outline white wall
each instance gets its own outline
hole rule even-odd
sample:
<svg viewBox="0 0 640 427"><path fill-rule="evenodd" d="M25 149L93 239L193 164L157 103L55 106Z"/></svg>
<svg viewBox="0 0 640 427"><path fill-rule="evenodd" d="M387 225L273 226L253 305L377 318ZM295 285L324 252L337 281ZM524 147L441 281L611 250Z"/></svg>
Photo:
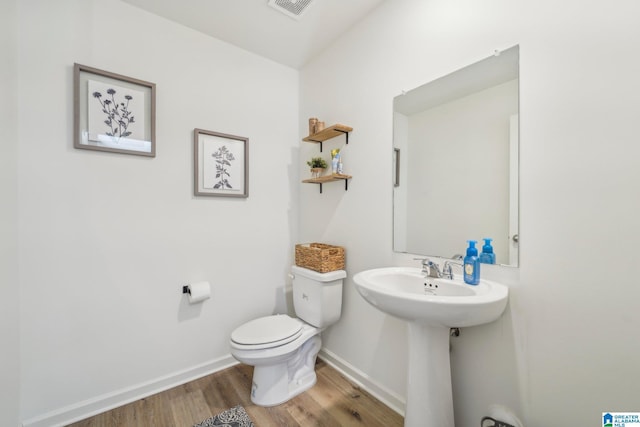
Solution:
<svg viewBox="0 0 640 427"><path fill-rule="evenodd" d="M47 425L85 409L116 400L173 380L230 362L228 343L230 332L243 321L283 309L282 288L287 282L297 228L298 72L142 11L118 0L35 0L19 3L19 180L21 324L21 417L28 425ZM74 62L157 83L157 157L151 158L74 149L72 123L72 70ZM249 199L193 197L192 133L195 127L249 137ZM181 293L183 284L204 279L212 283L212 299L191 307Z"/></svg>
<svg viewBox="0 0 640 427"><path fill-rule="evenodd" d="M19 275L17 262L18 256L18 184L17 180L18 146L17 106L18 102L17 89L17 27L16 23L17 1L12 0L0 2L0 50L2 57L0 64L0 91L2 98L0 105L0 198L0 295L0 341L2 349L0 353L0 425L12 427L19 425L19 326Z"/></svg>
<svg viewBox="0 0 640 427"><path fill-rule="evenodd" d="M392 254L391 177L392 98L400 93L490 55L495 50L520 44L521 166L520 269L503 270L487 266L484 277L502 280L510 286L511 300L506 315L494 324L462 330L462 336L453 340L452 361L456 425L462 427L478 426L490 403L506 404L528 425L597 425L603 411L638 411L640 342L635 338L640 324L640 287L633 281L640 223L637 219L640 154L637 128L640 58L635 54L640 46L640 30L636 21L640 6L631 0L605 4L597 2L501 1L396 0L385 2L356 27L301 71L301 134L307 117L316 116L328 122L341 122L355 127L344 153L345 172L354 175L347 192L338 184L319 195L314 188L301 187L301 239L341 243L346 247L349 278L362 269L394 264L416 265L409 257ZM346 283L342 321L324 335L326 348L392 392L404 395L407 346L405 324L378 312L359 297L350 278ZM301 157L309 157L314 149L302 146Z"/></svg>

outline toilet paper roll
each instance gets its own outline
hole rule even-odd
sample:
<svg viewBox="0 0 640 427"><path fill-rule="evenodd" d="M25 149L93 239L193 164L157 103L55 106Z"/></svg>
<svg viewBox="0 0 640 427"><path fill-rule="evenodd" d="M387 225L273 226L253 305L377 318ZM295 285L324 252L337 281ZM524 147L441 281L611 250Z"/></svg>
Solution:
<svg viewBox="0 0 640 427"><path fill-rule="evenodd" d="M198 282L188 285L188 297L191 304L200 302L210 298L211 289L209 282L203 281L205 282Z"/></svg>

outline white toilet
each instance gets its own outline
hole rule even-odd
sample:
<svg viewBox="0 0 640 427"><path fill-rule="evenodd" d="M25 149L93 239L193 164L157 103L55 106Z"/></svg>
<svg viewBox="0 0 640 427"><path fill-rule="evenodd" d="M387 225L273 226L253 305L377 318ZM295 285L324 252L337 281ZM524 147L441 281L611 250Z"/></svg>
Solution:
<svg viewBox="0 0 640 427"><path fill-rule="evenodd" d="M343 270L321 273L292 265L294 309L298 318L293 318L284 314L268 316L250 321L235 329L230 336L231 354L240 362L254 366L251 394L251 400L256 404L262 406L273 406L281 404L312 387L316 383L315 362L321 346L320 331L339 320L341 313L343 280L347 273Z"/></svg>

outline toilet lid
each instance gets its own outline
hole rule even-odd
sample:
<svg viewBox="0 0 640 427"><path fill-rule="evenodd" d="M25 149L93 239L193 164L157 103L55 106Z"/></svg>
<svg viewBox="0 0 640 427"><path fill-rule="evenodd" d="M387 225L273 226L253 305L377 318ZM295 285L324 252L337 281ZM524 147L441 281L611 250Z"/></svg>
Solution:
<svg viewBox="0 0 640 427"><path fill-rule="evenodd" d="M292 318L287 315L274 315L256 319L248 322L234 330L231 335L231 338L235 343L247 345L257 345L261 344L278 343L286 340L291 341L300 335L302 327L302 323L297 319Z"/></svg>

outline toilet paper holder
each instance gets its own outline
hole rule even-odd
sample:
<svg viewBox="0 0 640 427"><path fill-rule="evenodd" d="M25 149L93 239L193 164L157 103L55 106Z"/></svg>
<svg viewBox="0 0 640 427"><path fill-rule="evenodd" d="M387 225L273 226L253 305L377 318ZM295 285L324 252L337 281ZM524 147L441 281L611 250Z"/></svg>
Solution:
<svg viewBox="0 0 640 427"><path fill-rule="evenodd" d="M182 287L182 295L186 294L188 297L188 301L192 304L201 302L206 300L211 297L211 287L210 283L206 281L191 283Z"/></svg>

